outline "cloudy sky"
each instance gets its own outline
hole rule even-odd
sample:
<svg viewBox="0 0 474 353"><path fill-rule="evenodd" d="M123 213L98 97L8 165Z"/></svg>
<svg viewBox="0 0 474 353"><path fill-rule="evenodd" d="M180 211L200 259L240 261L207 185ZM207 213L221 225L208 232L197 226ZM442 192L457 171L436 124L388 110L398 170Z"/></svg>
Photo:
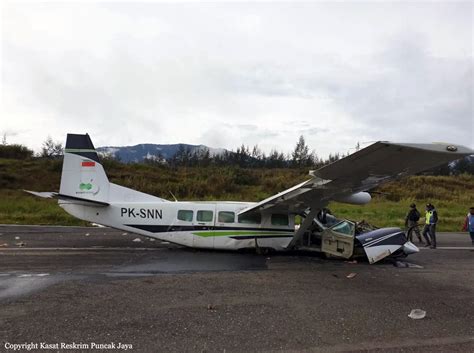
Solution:
<svg viewBox="0 0 474 353"><path fill-rule="evenodd" d="M286 152L292 151L299 135L303 134L311 148L323 157L332 152L346 152L359 143L381 140L422 142L447 141L474 147L473 88L473 9L472 2L298 2L223 3L103 2L13 2L2 2L0 134L7 133L7 142L25 144L38 150L48 135L63 142L67 132L90 134L96 146L147 143L189 143L234 149L242 143L259 146L267 152L274 148Z"/></svg>

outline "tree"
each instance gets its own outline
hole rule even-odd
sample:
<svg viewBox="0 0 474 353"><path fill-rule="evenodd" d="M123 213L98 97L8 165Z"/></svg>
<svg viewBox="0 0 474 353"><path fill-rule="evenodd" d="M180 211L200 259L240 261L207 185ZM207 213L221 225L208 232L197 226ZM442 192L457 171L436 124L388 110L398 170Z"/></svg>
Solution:
<svg viewBox="0 0 474 353"><path fill-rule="evenodd" d="M42 146L42 150L40 154L41 157L50 158L55 158L59 157L63 155L63 148L62 144L58 142L54 142L51 137L52 136L48 136L48 138L44 141Z"/></svg>
<svg viewBox="0 0 474 353"><path fill-rule="evenodd" d="M300 167L308 166L310 159L309 148L306 144L303 135L301 135L297 143L293 152L292 153L292 162L295 166Z"/></svg>

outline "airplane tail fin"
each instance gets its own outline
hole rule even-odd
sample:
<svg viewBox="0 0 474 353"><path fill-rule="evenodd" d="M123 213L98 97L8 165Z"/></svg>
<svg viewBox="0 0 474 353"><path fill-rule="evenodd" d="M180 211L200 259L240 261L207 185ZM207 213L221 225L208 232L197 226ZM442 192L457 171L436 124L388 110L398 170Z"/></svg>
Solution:
<svg viewBox="0 0 474 353"><path fill-rule="evenodd" d="M107 203L109 199L110 184L103 167L100 162L97 153L91 140L88 134L83 135L77 134L68 134L65 147L63 165L59 195L102 203Z"/></svg>

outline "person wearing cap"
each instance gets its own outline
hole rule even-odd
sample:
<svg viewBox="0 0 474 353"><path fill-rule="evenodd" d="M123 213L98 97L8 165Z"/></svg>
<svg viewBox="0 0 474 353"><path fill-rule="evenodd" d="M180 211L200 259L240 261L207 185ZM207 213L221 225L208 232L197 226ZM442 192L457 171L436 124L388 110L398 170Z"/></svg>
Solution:
<svg viewBox="0 0 474 353"><path fill-rule="evenodd" d="M417 237L420 244L424 243L422 239L418 225L418 222L420 218L420 213L417 209L415 204L413 202L410 206L410 209L406 216L405 221L405 226L408 230L407 232L408 240L412 242L413 236L413 231L414 231Z"/></svg>
<svg viewBox="0 0 474 353"><path fill-rule="evenodd" d="M468 213L463 226L463 231L468 231L470 235L473 247L474 245L474 207L471 207Z"/></svg>
<svg viewBox="0 0 474 353"><path fill-rule="evenodd" d="M438 221L438 215L436 210L434 206L430 203L426 204L425 223L423 230L423 235L427 243L426 246L431 246L429 247L436 250L436 225Z"/></svg>

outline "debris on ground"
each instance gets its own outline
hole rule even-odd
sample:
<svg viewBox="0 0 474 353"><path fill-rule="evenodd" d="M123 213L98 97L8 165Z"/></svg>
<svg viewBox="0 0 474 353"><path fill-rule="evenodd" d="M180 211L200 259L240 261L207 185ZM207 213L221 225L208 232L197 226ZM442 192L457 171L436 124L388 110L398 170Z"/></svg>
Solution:
<svg viewBox="0 0 474 353"><path fill-rule="evenodd" d="M357 260L353 260L351 261L343 261L346 263L352 264L356 264L359 262Z"/></svg>
<svg viewBox="0 0 474 353"><path fill-rule="evenodd" d="M88 233L86 233L85 236L87 237L91 234Z"/></svg>
<svg viewBox="0 0 474 353"><path fill-rule="evenodd" d="M346 276L346 277L350 279L350 278L354 278L357 274L358 273L351 273Z"/></svg>
<svg viewBox="0 0 474 353"><path fill-rule="evenodd" d="M19 236L15 236L15 240L20 240L20 237Z"/></svg>
<svg viewBox="0 0 474 353"><path fill-rule="evenodd" d="M154 242L156 240L153 238L149 238L149 241Z"/></svg>
<svg viewBox="0 0 474 353"><path fill-rule="evenodd" d="M395 267L400 268L424 268L424 267L419 265L402 261L395 261L394 264Z"/></svg>
<svg viewBox="0 0 474 353"><path fill-rule="evenodd" d="M419 319L423 319L426 315L426 311L425 311L421 309L413 309L408 316L409 317L416 320Z"/></svg>
<svg viewBox="0 0 474 353"><path fill-rule="evenodd" d="M124 236L125 236L129 234L125 232L121 234L123 235Z"/></svg>
<svg viewBox="0 0 474 353"><path fill-rule="evenodd" d="M207 310L214 311L216 310L214 305L210 304L209 305L208 303Z"/></svg>
<svg viewBox="0 0 474 353"><path fill-rule="evenodd" d="M409 268L419 268L423 269L425 267L416 264L408 263L407 263Z"/></svg>
<svg viewBox="0 0 474 353"><path fill-rule="evenodd" d="M16 243L16 245L20 247L23 247L27 244L23 242L19 242L21 243Z"/></svg>
<svg viewBox="0 0 474 353"><path fill-rule="evenodd" d="M139 238L135 238L134 240L133 238L133 242L141 242L143 241Z"/></svg>
<svg viewBox="0 0 474 353"><path fill-rule="evenodd" d="M6 243L2 243L4 244L0 244L0 247L8 247L8 244Z"/></svg>

